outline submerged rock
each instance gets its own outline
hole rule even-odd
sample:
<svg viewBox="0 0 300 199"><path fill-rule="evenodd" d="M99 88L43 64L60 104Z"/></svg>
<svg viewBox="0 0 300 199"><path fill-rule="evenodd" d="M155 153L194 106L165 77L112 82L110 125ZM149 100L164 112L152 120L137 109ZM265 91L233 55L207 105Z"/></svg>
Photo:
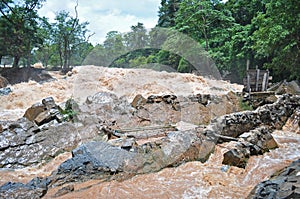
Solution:
<svg viewBox="0 0 300 199"><path fill-rule="evenodd" d="M3 95L10 95L8 94L12 92L12 91L10 87L6 87L4 88L0 88L0 96Z"/></svg>
<svg viewBox="0 0 300 199"><path fill-rule="evenodd" d="M290 165L281 171L275 174L268 180L262 182L257 185L251 192L247 198L248 199L270 199L268 198L277 199L293 199L300 198L300 159L296 161L295 161Z"/></svg>

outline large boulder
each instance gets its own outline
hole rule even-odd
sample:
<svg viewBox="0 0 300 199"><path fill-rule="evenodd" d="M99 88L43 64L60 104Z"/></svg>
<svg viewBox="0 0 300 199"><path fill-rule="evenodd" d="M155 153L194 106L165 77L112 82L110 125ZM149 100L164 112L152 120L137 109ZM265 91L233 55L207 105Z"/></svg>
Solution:
<svg viewBox="0 0 300 199"><path fill-rule="evenodd" d="M136 96L130 104L125 98L119 98L114 94L106 92L101 92L87 98L86 103L80 106L79 109L80 114L78 116L79 120L84 123L92 118L98 117L103 121L111 120L111 119L115 120L119 127L128 128L140 126L176 124L181 121L197 125L208 124L212 118L240 110L237 102L239 97L231 93L223 96L205 95L194 95L186 97L167 94L169 95L150 95L147 99L140 95Z"/></svg>
<svg viewBox="0 0 300 199"><path fill-rule="evenodd" d="M246 132L239 136L239 138L234 146L228 151L223 155L224 157L222 164L223 164L240 167L245 168L245 167L250 156L255 155L260 155L264 153L269 151L271 149L277 148L278 146L272 135L272 130L265 126L264 126L257 128L249 132Z"/></svg>
<svg viewBox="0 0 300 199"><path fill-rule="evenodd" d="M34 122L38 125L40 126L41 125L49 122L52 120L57 120L58 122L62 122L63 118L62 113L61 115L62 110L57 104L56 106L54 99L51 97L49 97L42 100L42 103L37 103L33 105L29 108L26 111L23 117L27 118L29 120Z"/></svg>
<svg viewBox="0 0 300 199"><path fill-rule="evenodd" d="M160 141L149 143L139 146L130 151L109 144L105 142L89 142L72 151L73 157L62 164L60 166L56 172L51 177L52 181L51 185L60 185L69 182L80 181L90 179L110 179L112 175L121 176L132 175L152 172L156 172L166 167L175 166L187 161L199 160L203 162L207 160L209 156L214 150L215 144L205 139L205 137L200 135L195 131L178 131L174 132L170 132L167 137Z"/></svg>
<svg viewBox="0 0 300 199"><path fill-rule="evenodd" d="M277 199L293 199L300 198L300 159L296 161L295 161L290 165L281 171L275 174L268 180L262 182L257 185L251 192L248 196L247 199L270 199L268 198Z"/></svg>
<svg viewBox="0 0 300 199"><path fill-rule="evenodd" d="M69 123L64 123L40 127L25 118L22 118L18 120L13 122L1 122L2 129L2 133L0 135L0 168L23 168L27 166L32 166L37 165L54 157L58 154L64 151L68 151L74 148L78 143L80 139L76 128L73 124Z"/></svg>

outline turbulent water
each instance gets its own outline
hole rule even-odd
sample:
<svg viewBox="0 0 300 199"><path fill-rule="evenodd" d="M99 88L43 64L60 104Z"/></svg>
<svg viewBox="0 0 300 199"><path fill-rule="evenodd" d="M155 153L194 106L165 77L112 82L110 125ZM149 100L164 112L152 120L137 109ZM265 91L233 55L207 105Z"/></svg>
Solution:
<svg viewBox="0 0 300 199"><path fill-rule="evenodd" d="M289 128L284 131L274 131L274 136L280 147L260 156L254 156L250 158L245 169L234 167L225 167L222 163L223 156L231 142L217 146L215 152L206 163L196 162L189 162L174 168L166 168L156 173L135 176L122 182L117 181L105 182L94 180L83 183L74 184L75 191L58 198L156 198L245 198L256 184L266 179L275 172L285 167L298 158L300 153L300 134L289 132ZM8 96L1 97L0 112L0 120L14 120L24 115L24 110L45 97L53 96L56 102L62 102L72 96L86 97L86 95L101 91L108 91L124 95L131 99L137 94L147 95L164 93L185 94L204 93L223 94L231 90L236 91L241 90L240 86L204 79L190 75L183 75L163 73L151 72L147 71L148 81L143 81L141 74L146 72L140 71L117 69L109 69L90 66L83 75L79 76L75 72L72 77L61 78L57 76L58 81L41 84L33 82L19 84L13 86L13 93ZM61 163L71 157L71 153L64 153L43 166L18 170L0 169L0 185L9 181L26 183L36 176L44 177L49 176ZM45 198L52 198L61 187L50 188ZM82 85L87 90L81 89Z"/></svg>
<svg viewBox="0 0 300 199"><path fill-rule="evenodd" d="M230 143L224 144L217 147L215 152L206 163L194 162L189 162L175 168L167 168L157 173L148 174L136 176L130 179L120 182L116 181L106 182L102 182L94 180L79 184L75 184L75 191L59 198L153 198L231 198L245 198L256 184L267 179L272 174L288 165L299 157L300 147L300 135L290 132L276 131L274 136L280 147L260 156L254 156L249 159L247 167L243 169L235 167L231 167L227 168L221 164L222 160L222 154L226 152L227 148ZM61 186L58 188L50 189L45 198L51 198Z"/></svg>

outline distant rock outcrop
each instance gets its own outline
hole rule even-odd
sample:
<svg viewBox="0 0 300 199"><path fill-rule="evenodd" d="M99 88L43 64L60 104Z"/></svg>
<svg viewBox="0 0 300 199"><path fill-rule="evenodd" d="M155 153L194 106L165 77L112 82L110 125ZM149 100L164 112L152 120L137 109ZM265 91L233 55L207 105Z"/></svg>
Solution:
<svg viewBox="0 0 300 199"><path fill-rule="evenodd" d="M29 67L27 68L4 68L0 69L0 74L5 78L8 80L9 84L15 84L23 82L27 82L30 80L32 80L38 82L42 82L46 81L53 80L52 76L44 69L38 68Z"/></svg>

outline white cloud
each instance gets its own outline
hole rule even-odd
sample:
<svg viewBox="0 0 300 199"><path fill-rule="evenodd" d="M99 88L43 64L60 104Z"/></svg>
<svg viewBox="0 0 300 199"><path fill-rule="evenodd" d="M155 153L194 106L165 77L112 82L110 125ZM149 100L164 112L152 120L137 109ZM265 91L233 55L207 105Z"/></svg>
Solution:
<svg viewBox="0 0 300 199"><path fill-rule="evenodd" d="M157 16L158 8L160 4L160 0L128 0L124 1L120 0L91 0L87 1L82 0L78 0L79 4L77 9L80 21L83 22L87 21L90 23L88 27L92 34L94 31L95 35L89 40L94 44L103 42L105 38L107 32L114 30L122 32L126 32L130 31L130 27L140 22L144 24L146 28L150 28L154 27L157 22L158 18ZM75 13L74 9L76 4L76 0L47 0L43 7L39 11L39 15L48 17L52 22L56 13L62 10L66 10L75 17Z"/></svg>

